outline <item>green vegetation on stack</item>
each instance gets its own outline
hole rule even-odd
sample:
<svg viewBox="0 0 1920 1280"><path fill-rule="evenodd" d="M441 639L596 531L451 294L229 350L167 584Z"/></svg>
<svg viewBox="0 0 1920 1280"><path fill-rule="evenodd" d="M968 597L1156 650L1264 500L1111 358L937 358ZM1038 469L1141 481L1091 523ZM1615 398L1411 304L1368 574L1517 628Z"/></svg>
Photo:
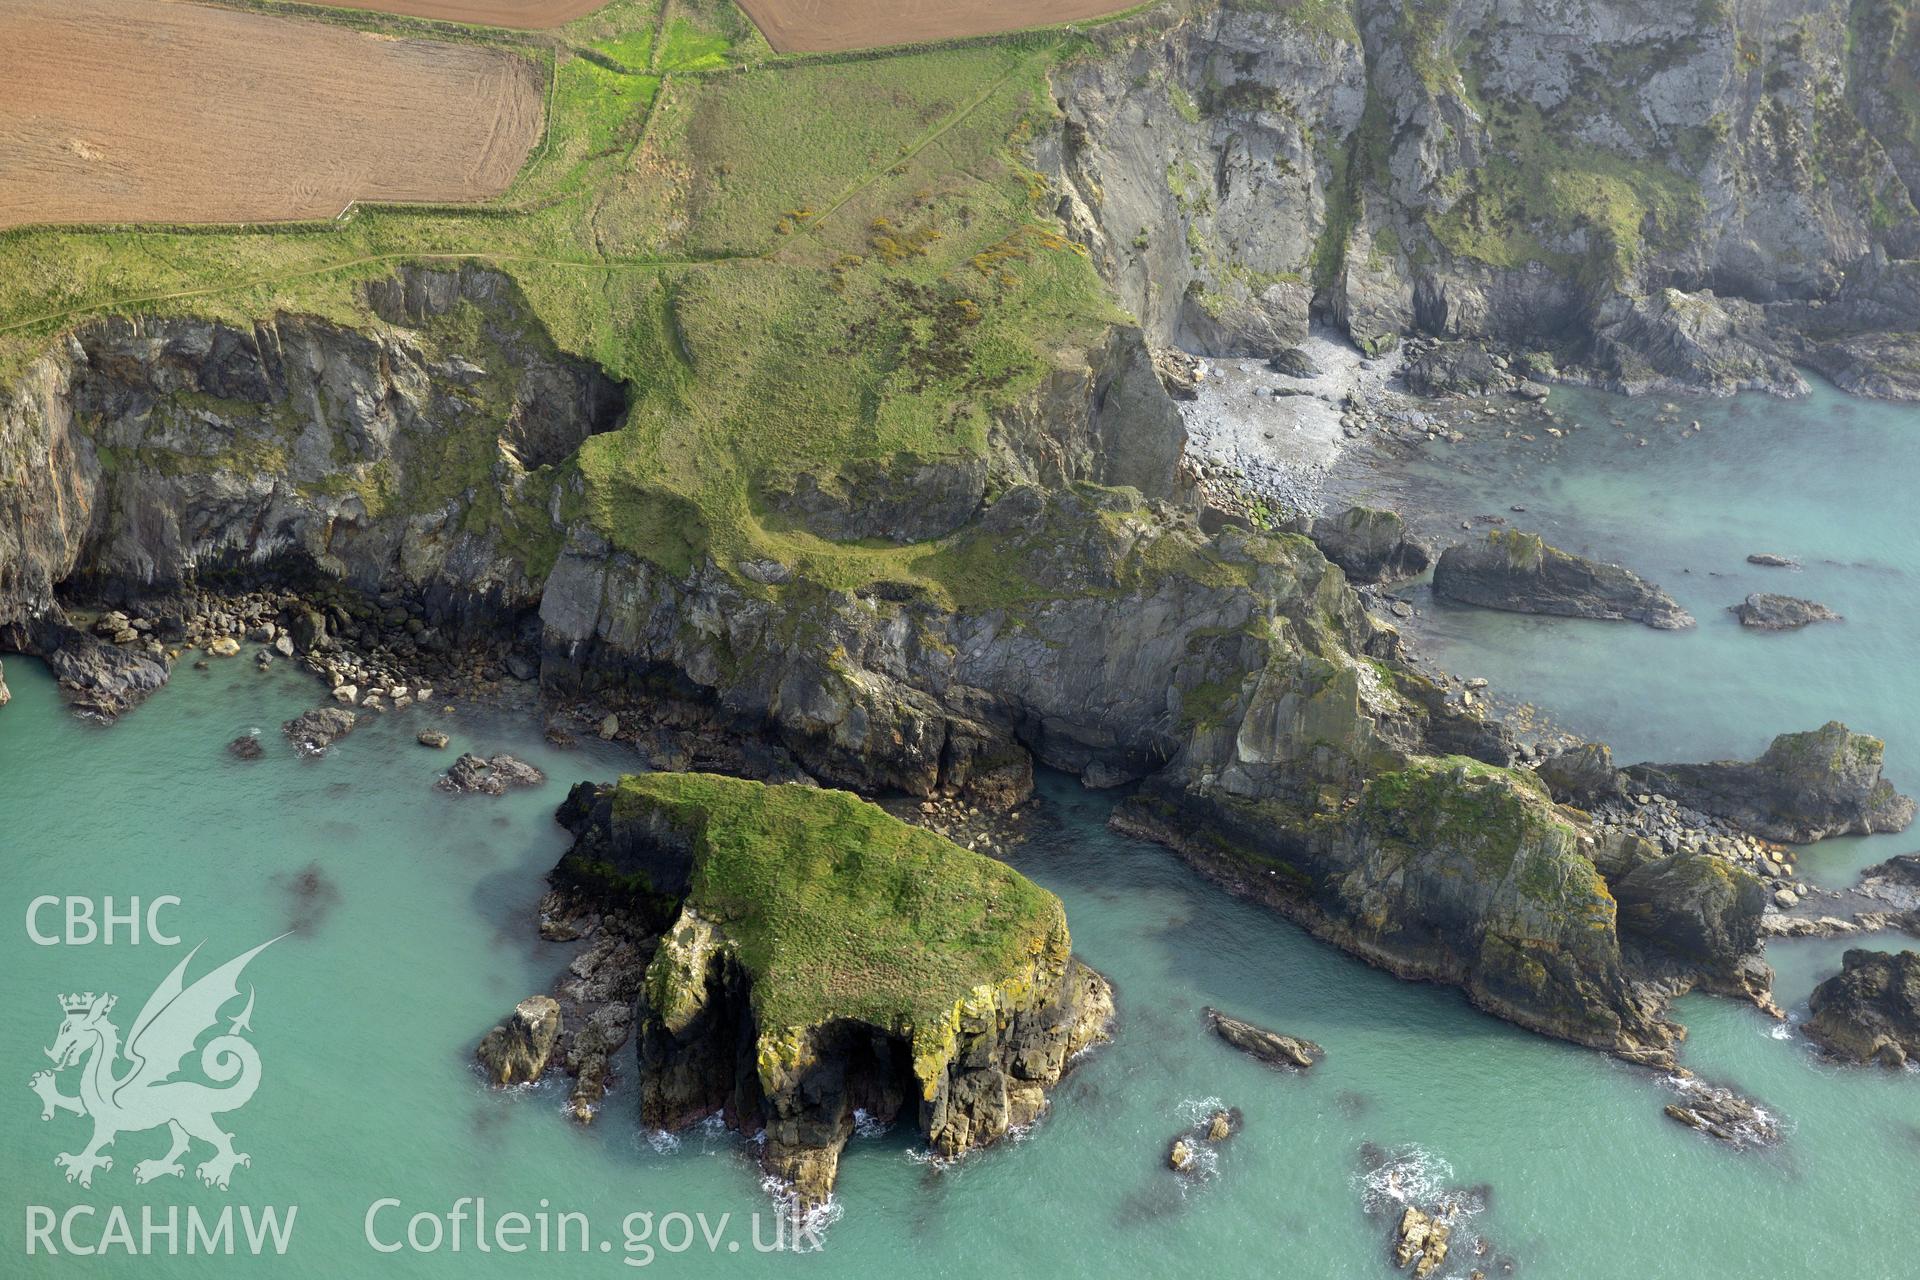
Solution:
<svg viewBox="0 0 1920 1280"><path fill-rule="evenodd" d="M841 1017L897 1029L936 1027L978 987L998 985L1027 968L1055 939L1065 920L1058 900L1005 865L905 823L847 792L791 784L771 785L714 775L655 773L622 777L612 801L621 817L656 811L693 839L694 873L686 904L722 927L753 977L754 1010L762 1029L798 1028Z"/></svg>

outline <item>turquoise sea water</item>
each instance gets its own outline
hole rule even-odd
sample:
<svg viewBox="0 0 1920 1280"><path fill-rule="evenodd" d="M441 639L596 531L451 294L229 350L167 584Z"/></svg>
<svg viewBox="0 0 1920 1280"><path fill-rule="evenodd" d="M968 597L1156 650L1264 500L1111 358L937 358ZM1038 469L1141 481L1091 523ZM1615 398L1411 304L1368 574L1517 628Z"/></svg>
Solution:
<svg viewBox="0 0 1920 1280"><path fill-rule="evenodd" d="M1120 1037L1080 1065L1030 1136L944 1169L923 1160L904 1130L857 1139L842 1166L839 1217L816 1255L757 1253L749 1216L774 1222L749 1151L725 1132L649 1140L628 1118L631 1094L615 1093L591 1130L564 1119L558 1087L494 1094L469 1067L473 1042L517 1000L551 985L573 948L538 942L530 919L544 873L567 843L550 814L572 780L617 773L618 753L551 750L522 716L408 714L357 731L317 762L293 757L276 726L317 699L318 687L290 670L261 675L242 659L179 672L169 689L109 731L73 719L35 663L7 661L14 700L0 715L0 1002L0 1275L615 1276L638 1269L673 1274L1212 1276L1387 1277L1387 1218L1368 1215L1367 1146L1406 1157L1400 1179L1481 1189L1488 1260L1459 1243L1448 1271L1557 1277L1896 1276L1911 1271L1902 1225L1920 1208L1920 1079L1826 1066L1754 1010L1703 997L1682 1001L1689 1066L1743 1089L1783 1117L1790 1136L1772 1152L1731 1152L1662 1118L1670 1095L1655 1077L1481 1016L1450 990L1396 982L1197 880L1166 852L1106 832L1107 798L1050 779L1035 836L1012 860L1065 899L1079 952L1116 982ZM1773 732L1837 716L1888 735L1899 781L1920 783L1920 677L1902 662L1914 618L1912 521L1892 500L1916 487L1901 426L1920 431L1920 417L1825 397L1801 406L1754 400L1697 408L1703 436L1620 451L1595 434L1499 459L1497 483L1437 465L1423 482L1438 502L1455 485L1470 511L1529 504L1565 546L1610 550L1666 583L1704 619L1697 634L1434 613L1434 644L1449 660L1616 742L1628 757L1753 751ZM27 1083L59 1025L58 992L114 990L121 1027L190 944L206 939L195 973L295 926L249 968L263 1085L225 1124L252 1158L225 1193L176 1179L136 1187L131 1165L164 1150L163 1133L124 1134L90 1192L65 1184L52 1158L85 1142L84 1122L63 1113L44 1123ZM138 1236L141 1207L299 1206L284 1257L99 1257L27 1256L29 1208L85 1206L76 1242L97 1243L111 1205L125 1206ZM490 1213L578 1210L593 1224L588 1252L510 1254L375 1252L362 1227L369 1204L401 1200L375 1222L382 1243L401 1239L412 1212L444 1213L462 1196L486 1196ZM40 894L184 899L166 919L187 946L33 946L24 932L27 903ZM1786 580L1849 614L1847 625L1790 637L1746 636L1712 613L1753 586ZM1200 1022L1209 1003L1323 1044L1328 1058L1308 1075L1272 1073L1212 1040ZM441 795L431 779L461 749L512 750L549 771L548 786L498 799ZM1162 1168L1167 1142L1214 1098L1246 1117L1206 1177L1188 1182ZM1775 947L1781 1003L1801 1011L1813 983L1837 966L1840 943ZM1815 848L1802 865L1821 876L1914 846L1893 836ZM1739 562L1757 548L1803 556L1804 573L1769 578ZM268 757L250 765L228 758L224 742L250 726L262 729ZM675 1213L703 1214L718 1239L683 1251ZM455 735L450 752L429 752L411 740L429 718ZM655 1231L629 1252L621 1219L647 1210ZM1679 477L1660 467L1667 449L1700 465Z"/></svg>
<svg viewBox="0 0 1920 1280"><path fill-rule="evenodd" d="M1920 666L1913 661L1920 609L1920 409L1848 397L1820 383L1809 397L1789 402L1761 395L1675 401L1674 423L1655 423L1663 402L1562 390L1552 399L1563 420L1584 424L1557 441L1535 426L1531 443L1515 439L1427 447L1422 459L1384 485L1383 496L1441 514L1456 538L1460 520L1493 513L1570 551L1624 564L1664 587L1699 620L1696 629L1666 633L1631 624L1543 619L1454 606L1425 599L1415 630L1442 668L1491 679L1496 692L1541 706L1562 728L1611 743L1619 761L1751 758L1779 732L1813 728L1835 717L1887 741L1887 773L1908 793L1920 788ZM1782 634L1748 631L1726 609L1762 590L1812 598L1841 612L1847 620ZM1833 841L1814 846L1800 862L1812 876L1845 882L1856 867L1920 845L1919 835L1897 848L1888 841ZM1797 570L1746 564L1751 552L1774 552L1799 561Z"/></svg>

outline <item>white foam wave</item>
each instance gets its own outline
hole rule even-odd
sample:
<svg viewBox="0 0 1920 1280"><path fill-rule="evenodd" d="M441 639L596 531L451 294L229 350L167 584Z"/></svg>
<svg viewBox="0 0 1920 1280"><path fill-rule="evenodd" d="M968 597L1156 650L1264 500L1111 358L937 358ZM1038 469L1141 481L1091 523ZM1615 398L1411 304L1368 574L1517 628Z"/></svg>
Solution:
<svg viewBox="0 0 1920 1280"><path fill-rule="evenodd" d="M1185 1124L1197 1126L1211 1118L1214 1114L1227 1109L1222 1100L1214 1096L1208 1096L1203 1098L1182 1100L1177 1107L1177 1113Z"/></svg>
<svg viewBox="0 0 1920 1280"><path fill-rule="evenodd" d="M798 1211L797 1198L791 1185L770 1175L762 1178L762 1188L784 1220L789 1249L798 1252L812 1252L824 1248L827 1230L844 1217L844 1207L836 1197L829 1196L826 1201L803 1212Z"/></svg>
<svg viewBox="0 0 1920 1280"><path fill-rule="evenodd" d="M1368 1213L1397 1210L1411 1204L1426 1206L1445 1201L1452 1201L1457 1216L1470 1216L1478 1211L1478 1206L1470 1203L1470 1197L1449 1194L1447 1186L1454 1176L1454 1168L1444 1157L1417 1145L1390 1152L1378 1166L1356 1176L1355 1184Z"/></svg>

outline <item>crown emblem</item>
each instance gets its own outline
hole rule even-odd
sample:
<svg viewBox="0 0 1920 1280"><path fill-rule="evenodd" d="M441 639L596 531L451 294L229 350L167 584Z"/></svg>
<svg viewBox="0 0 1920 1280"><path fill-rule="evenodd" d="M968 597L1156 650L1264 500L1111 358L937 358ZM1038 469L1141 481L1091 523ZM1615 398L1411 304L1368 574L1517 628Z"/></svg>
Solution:
<svg viewBox="0 0 1920 1280"><path fill-rule="evenodd" d="M62 1009L69 1014L85 1012L90 1009L96 997L94 993L89 991L83 994L79 993L64 995L60 998Z"/></svg>

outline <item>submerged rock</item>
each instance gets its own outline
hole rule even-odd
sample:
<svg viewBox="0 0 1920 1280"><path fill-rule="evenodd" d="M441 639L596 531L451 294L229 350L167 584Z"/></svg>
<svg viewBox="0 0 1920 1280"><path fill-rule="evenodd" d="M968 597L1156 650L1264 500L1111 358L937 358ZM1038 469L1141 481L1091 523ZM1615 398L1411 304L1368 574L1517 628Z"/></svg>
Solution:
<svg viewBox="0 0 1920 1280"><path fill-rule="evenodd" d="M1209 1008L1205 1012L1209 1025L1218 1036L1232 1046L1270 1065L1306 1069L1311 1067L1326 1054L1316 1043L1268 1030Z"/></svg>
<svg viewBox="0 0 1920 1280"><path fill-rule="evenodd" d="M1404 520L1393 511L1354 506L1339 514L1314 521L1309 535L1327 559L1340 566L1351 581L1367 583L1412 578L1425 571L1432 563L1431 551L1409 535Z"/></svg>
<svg viewBox="0 0 1920 1280"><path fill-rule="evenodd" d="M1667 1081L1681 1096L1681 1101L1665 1105L1663 1111L1669 1118L1716 1139L1735 1146L1770 1145L1779 1140L1780 1130L1777 1121L1757 1104L1726 1087L1707 1083L1689 1074L1678 1074Z"/></svg>
<svg viewBox="0 0 1920 1280"><path fill-rule="evenodd" d="M322 754L338 739L352 732L357 722L357 714L342 707L324 707L311 710L283 724L283 732L302 753L314 755Z"/></svg>
<svg viewBox="0 0 1920 1280"><path fill-rule="evenodd" d="M1741 603L1730 608L1744 627L1763 630L1794 630L1817 622L1842 620L1842 616L1824 605L1805 599L1773 593L1752 593Z"/></svg>
<svg viewBox="0 0 1920 1280"><path fill-rule="evenodd" d="M257 736L250 733L238 736L227 744L227 749L232 755L241 760L256 760L264 756L264 749Z"/></svg>
<svg viewBox="0 0 1920 1280"><path fill-rule="evenodd" d="M548 995L534 995L520 1002L511 1014L483 1038L475 1052L494 1084L504 1086L535 1081L544 1073L563 1028L559 1003Z"/></svg>
<svg viewBox="0 0 1920 1280"><path fill-rule="evenodd" d="M510 787L539 785L546 780L545 774L537 768L507 754L499 754L486 759L471 753L463 753L435 784L440 789L459 794L503 795ZM446 737L440 735L442 745Z"/></svg>
<svg viewBox="0 0 1920 1280"><path fill-rule="evenodd" d="M1771 840L1805 844L1828 836L1903 831L1915 818L1915 801L1899 794L1882 775L1883 742L1833 721L1817 730L1779 735L1759 759L1752 761L1718 761L1701 764L1642 764L1629 767L1628 776L1637 784Z"/></svg>
<svg viewBox="0 0 1920 1280"><path fill-rule="evenodd" d="M1681 629L1694 625L1694 619L1662 590L1621 566L1588 560L1548 546L1539 535L1495 529L1482 541L1448 547L1436 565L1433 582L1435 593L1448 600L1513 612L1594 619L1636 621L1658 629Z"/></svg>
<svg viewBox="0 0 1920 1280"><path fill-rule="evenodd" d="M1783 555L1762 552L1749 554L1746 558L1747 563L1757 566L1791 568L1798 567L1797 562Z"/></svg>
<svg viewBox="0 0 1920 1280"><path fill-rule="evenodd" d="M1813 1015L1804 1026L1805 1033L1836 1058L1857 1063L1875 1062L1888 1067L1901 1067L1920 1054L1920 953L1909 950L1895 954L1852 948L1843 954L1842 971L1818 985L1808 1001Z"/></svg>
<svg viewBox="0 0 1920 1280"><path fill-rule="evenodd" d="M936 1153L952 1158L1035 1121L1075 1054L1105 1036L1113 1001L1106 981L1073 958L1061 903L1009 868L900 821L848 793L794 784L774 786L711 775L655 773L624 778L614 787L577 786L560 813L577 842L553 873L555 887L589 900L614 903L670 921L649 967L636 1016L643 1125L675 1130L720 1110L744 1129L765 1131L761 1162L806 1208L828 1199L858 1110L884 1123L907 1112Z"/></svg>

